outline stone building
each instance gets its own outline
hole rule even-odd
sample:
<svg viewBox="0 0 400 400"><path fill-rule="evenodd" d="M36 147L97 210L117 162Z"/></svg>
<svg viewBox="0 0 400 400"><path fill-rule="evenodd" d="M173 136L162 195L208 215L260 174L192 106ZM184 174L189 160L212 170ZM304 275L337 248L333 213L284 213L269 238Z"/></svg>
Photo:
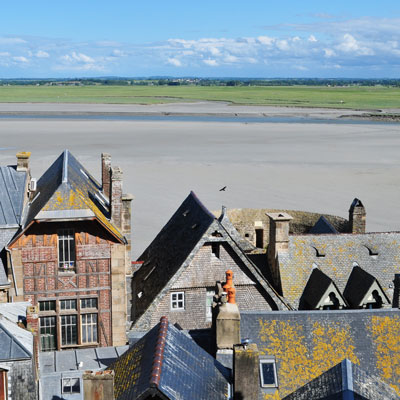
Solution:
<svg viewBox="0 0 400 400"><path fill-rule="evenodd" d="M184 329L210 328L212 319L212 305L216 281L224 281L226 269L232 270L235 278L236 296L240 310L283 310L289 308L258 269L245 254L244 250L251 249L251 245L239 235L224 212L218 219L206 209L192 191L175 213L153 241L138 259L143 264L135 274L132 281L132 330L146 330L157 324L161 316L167 316L171 323L178 323Z"/></svg>
<svg viewBox="0 0 400 400"><path fill-rule="evenodd" d="M10 257L9 275L13 280L10 296L14 300L29 300L37 309L32 313L31 325L40 335L40 351L48 351L87 346L113 346L126 344L127 298L126 282L130 277L130 212L130 197L122 194L122 171L116 167L112 168L109 155L102 155L102 184L98 183L67 149L56 160L28 192L29 199L24 208L20 229L8 245ZM34 316L39 317L35 324Z"/></svg>

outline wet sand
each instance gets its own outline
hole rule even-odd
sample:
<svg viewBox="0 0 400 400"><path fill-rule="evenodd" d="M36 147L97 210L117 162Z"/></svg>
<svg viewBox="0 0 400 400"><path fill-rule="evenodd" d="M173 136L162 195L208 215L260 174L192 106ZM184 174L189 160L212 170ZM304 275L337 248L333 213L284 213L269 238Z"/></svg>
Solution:
<svg viewBox="0 0 400 400"><path fill-rule="evenodd" d="M1 164L14 164L16 150L32 151L31 168L34 177L39 177L63 150L68 148L96 177L100 179L100 152L110 152L114 165L120 165L124 172L124 191L134 194L133 208L133 258L138 257L192 189L210 210L219 209L222 204L230 208L249 208L256 207L294 209L329 213L346 217L353 197L359 197L367 209L367 230L373 231L400 230L400 159L398 150L400 145L400 125L344 124L201 122L50 119L16 119L0 119ZM13 105L0 104L0 111L25 110L47 111L48 105ZM101 106L102 112L126 112L124 106L95 105L96 113ZM288 108L263 108L263 113L282 113L287 116L293 115ZM343 114L342 110L318 110L326 118L331 119ZM76 105L57 105L53 110L77 112ZM198 109L212 113L213 108L201 102ZM182 105L169 105L168 110L182 111ZM258 113L260 109L251 107L242 111ZM228 186L225 192L218 191L222 186ZM93 106L85 105L84 109L90 111ZM317 111L304 109L304 113Z"/></svg>

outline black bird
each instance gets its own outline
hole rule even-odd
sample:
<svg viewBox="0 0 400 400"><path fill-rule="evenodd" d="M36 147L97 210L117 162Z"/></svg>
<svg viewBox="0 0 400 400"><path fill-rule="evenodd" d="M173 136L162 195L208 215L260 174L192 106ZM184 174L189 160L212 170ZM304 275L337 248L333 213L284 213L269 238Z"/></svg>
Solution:
<svg viewBox="0 0 400 400"><path fill-rule="evenodd" d="M223 187L218 191L225 191L227 187L228 186L225 186Z"/></svg>

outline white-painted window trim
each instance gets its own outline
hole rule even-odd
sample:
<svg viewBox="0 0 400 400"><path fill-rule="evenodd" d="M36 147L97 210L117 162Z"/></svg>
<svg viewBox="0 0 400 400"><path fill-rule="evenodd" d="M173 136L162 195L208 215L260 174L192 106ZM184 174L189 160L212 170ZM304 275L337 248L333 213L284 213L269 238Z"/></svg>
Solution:
<svg viewBox="0 0 400 400"><path fill-rule="evenodd" d="M171 292L170 295L170 308L172 311L183 310L185 309L185 297L184 292Z"/></svg>
<svg viewBox="0 0 400 400"><path fill-rule="evenodd" d="M265 359L260 359L259 366L260 377L260 381L261 387L268 388L273 388L278 387L278 382L276 368L276 364L275 359L269 358L263 358ZM274 378L274 382L273 384L267 383L264 382L263 367L264 364L271 364L273 368Z"/></svg>

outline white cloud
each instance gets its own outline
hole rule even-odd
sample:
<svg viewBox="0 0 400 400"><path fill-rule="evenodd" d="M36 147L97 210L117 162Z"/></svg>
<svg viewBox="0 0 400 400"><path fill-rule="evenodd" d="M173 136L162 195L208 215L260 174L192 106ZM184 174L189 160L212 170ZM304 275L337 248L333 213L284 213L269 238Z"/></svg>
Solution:
<svg viewBox="0 0 400 400"><path fill-rule="evenodd" d="M174 66L179 67L183 66L182 65L181 61L179 59L173 58L168 58L167 63Z"/></svg>
<svg viewBox="0 0 400 400"><path fill-rule="evenodd" d="M374 55L374 51L370 48L364 46L359 42L350 34L346 33L343 37L343 39L341 43L336 46L336 50L337 49L344 52L348 52L359 55Z"/></svg>
<svg viewBox="0 0 400 400"><path fill-rule="evenodd" d="M17 62L26 63L30 62L29 61L26 57L22 56L15 56L11 58L13 59L13 60Z"/></svg>
<svg viewBox="0 0 400 400"><path fill-rule="evenodd" d="M0 57L10 57L11 54L8 52L0 52Z"/></svg>
<svg viewBox="0 0 400 400"><path fill-rule="evenodd" d="M257 38L260 43L265 45L270 46L274 43L275 39L272 38L267 36L260 36Z"/></svg>
<svg viewBox="0 0 400 400"><path fill-rule="evenodd" d="M36 57L39 58L48 58L50 57L49 53L46 52L41 50L38 50L35 54Z"/></svg>
<svg viewBox="0 0 400 400"><path fill-rule="evenodd" d="M21 44L27 43L27 41L23 39L19 38L4 37L0 37L0 44L5 45L12 44L10 45Z"/></svg>
<svg viewBox="0 0 400 400"><path fill-rule="evenodd" d="M313 43L317 42L317 40L315 36L314 35L310 35L308 39L309 42L315 42Z"/></svg>
<svg viewBox="0 0 400 400"><path fill-rule="evenodd" d="M323 50L325 54L325 57L332 57L336 55L335 51L331 49L327 48L323 49Z"/></svg>
<svg viewBox="0 0 400 400"><path fill-rule="evenodd" d="M203 60L203 63L209 66L215 67L219 65L217 61L214 59L207 59Z"/></svg>

